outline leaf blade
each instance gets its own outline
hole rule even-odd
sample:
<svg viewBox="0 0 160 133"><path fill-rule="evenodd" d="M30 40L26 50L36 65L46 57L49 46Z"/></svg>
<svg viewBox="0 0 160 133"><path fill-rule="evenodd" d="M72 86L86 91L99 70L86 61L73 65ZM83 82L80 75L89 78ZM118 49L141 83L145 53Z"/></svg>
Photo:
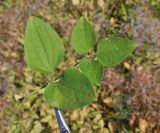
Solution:
<svg viewBox="0 0 160 133"><path fill-rule="evenodd" d="M38 18L34 17L30 17L28 21L25 33L24 45L25 59L26 62L29 67L40 72L48 74L52 73L55 68L60 62L61 61L64 54L64 49L62 41L58 35L55 31L55 30L51 28L49 24L46 23L42 20Z"/></svg>
<svg viewBox="0 0 160 133"><path fill-rule="evenodd" d="M111 37L100 41L97 47L97 50L96 55L98 60L105 66L109 67L114 66L122 62L130 53L134 51L135 47L135 43L132 41L128 39L117 37Z"/></svg>
<svg viewBox="0 0 160 133"><path fill-rule="evenodd" d="M77 23L73 29L73 31L71 37L71 44L72 46L76 51L77 52L80 54L82 54L86 52L93 46L96 44L96 37L95 32L91 25L90 24L85 18L81 17L79 21Z"/></svg>
<svg viewBox="0 0 160 133"><path fill-rule="evenodd" d="M103 74L103 67L99 61L95 60L87 59L85 58L81 60L79 64L80 65L80 69L82 72L89 80L92 84L97 84L95 85L99 84L102 78Z"/></svg>
<svg viewBox="0 0 160 133"><path fill-rule="evenodd" d="M92 102L95 98L95 94L93 88L91 84L85 76L77 70L75 69L68 69L67 71L66 69L61 77L60 82L56 84L57 89L56 93L51 92L52 94L53 95L48 94L46 95L45 93L45 98L48 99L49 103L51 103L55 106L61 109L66 110L70 110L82 107ZM47 89L46 90L47 92Z"/></svg>

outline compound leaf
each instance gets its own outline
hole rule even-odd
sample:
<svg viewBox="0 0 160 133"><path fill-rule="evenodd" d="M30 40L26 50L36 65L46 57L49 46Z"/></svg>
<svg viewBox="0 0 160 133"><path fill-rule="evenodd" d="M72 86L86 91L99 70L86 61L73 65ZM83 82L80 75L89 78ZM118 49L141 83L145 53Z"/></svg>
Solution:
<svg viewBox="0 0 160 133"><path fill-rule="evenodd" d="M96 37L95 32L91 25L90 24L85 18L81 17L79 21L77 23L73 29L73 30L71 38L71 42L72 46L76 51L77 52L81 54L82 54L88 51L90 48L96 44Z"/></svg>
<svg viewBox="0 0 160 133"><path fill-rule="evenodd" d="M104 66L108 66L108 67L117 65L118 64L122 62L130 53L134 51L135 47L135 43L132 41L128 39L117 37L109 37L111 38L107 38L100 41L97 47L97 53L96 51L97 58Z"/></svg>
<svg viewBox="0 0 160 133"><path fill-rule="evenodd" d="M89 79L92 84L99 84L102 78L103 72L103 67L101 63L99 61L95 60L87 59L85 58L81 60L79 66L80 64L80 69L85 76Z"/></svg>
<svg viewBox="0 0 160 133"><path fill-rule="evenodd" d="M53 72L56 66L59 64L63 57L64 53L64 47L61 39L54 29L51 28L49 24L46 23L42 20L38 18L34 17L30 17L28 21L25 33L24 45L25 59L26 62L29 67L40 72L49 74Z"/></svg>

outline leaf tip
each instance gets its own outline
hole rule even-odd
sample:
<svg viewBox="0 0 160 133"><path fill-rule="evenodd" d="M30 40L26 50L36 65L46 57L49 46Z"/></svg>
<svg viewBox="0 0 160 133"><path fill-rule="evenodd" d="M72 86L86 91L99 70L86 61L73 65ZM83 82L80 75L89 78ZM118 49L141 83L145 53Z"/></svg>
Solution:
<svg viewBox="0 0 160 133"><path fill-rule="evenodd" d="M83 21L85 19L84 16L81 16L80 19L81 20Z"/></svg>
<svg viewBox="0 0 160 133"><path fill-rule="evenodd" d="M34 16L30 16L29 19L29 21L33 21L35 17Z"/></svg>

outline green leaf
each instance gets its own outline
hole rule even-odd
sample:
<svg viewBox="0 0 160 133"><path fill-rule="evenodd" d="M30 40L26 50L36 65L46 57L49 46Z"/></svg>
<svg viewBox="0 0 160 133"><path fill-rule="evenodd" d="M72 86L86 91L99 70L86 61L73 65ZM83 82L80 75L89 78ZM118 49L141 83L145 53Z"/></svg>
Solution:
<svg viewBox="0 0 160 133"><path fill-rule="evenodd" d="M80 64L80 69L85 76L89 79L92 84L99 84L102 78L103 72L103 67L101 63L99 61L95 60L87 59L85 58L81 60L79 66Z"/></svg>
<svg viewBox="0 0 160 133"><path fill-rule="evenodd" d="M82 54L88 51L90 48L96 44L96 37L95 32L91 25L90 24L85 18L81 17L79 21L77 23L73 29L73 30L71 38L71 42L72 46L76 51L77 52L81 54Z"/></svg>
<svg viewBox="0 0 160 133"><path fill-rule="evenodd" d="M111 38L107 38L100 41L97 47L97 58L104 66L108 66L108 67L117 65L118 64L122 62L130 53L134 51L135 47L135 43L132 41L128 39L117 37L109 37Z"/></svg>
<svg viewBox="0 0 160 133"><path fill-rule="evenodd" d="M25 60L28 66L31 68L40 72L46 73L48 74L53 73L54 70L58 64L59 64L63 57L64 53L64 47L61 39L54 29L51 28L49 24L46 23L42 20L38 18L34 17L30 17L28 21L25 33L24 48L25 56Z"/></svg>
<svg viewBox="0 0 160 133"><path fill-rule="evenodd" d="M75 69L67 69L69 70L65 70L61 77L59 82L55 84L49 84L46 88L44 94L45 99L51 104L54 105L54 106L64 110L70 110L82 107L90 103L94 100L95 100L95 93L91 84L89 81L82 73Z"/></svg>

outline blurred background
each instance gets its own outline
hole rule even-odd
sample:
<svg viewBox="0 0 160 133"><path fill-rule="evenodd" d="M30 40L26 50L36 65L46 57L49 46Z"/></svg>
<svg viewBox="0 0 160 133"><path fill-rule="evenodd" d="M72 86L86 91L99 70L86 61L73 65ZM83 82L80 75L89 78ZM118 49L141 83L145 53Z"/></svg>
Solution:
<svg viewBox="0 0 160 133"><path fill-rule="evenodd" d="M43 19L52 25L63 39L66 48L66 52L64 60L59 66L56 71L57 74L66 68L73 66L80 57L70 46L70 38L73 26L79 18L79 17L83 15L91 22L95 29L97 34L97 39L103 38L109 36L115 36L126 37L135 41L137 46L135 52L122 63L118 66L111 68L105 68L104 77L102 83L102 87L97 88L98 100L86 107L69 112L65 112L65 116L73 133L160 133L160 47L160 0L0 0L0 133L59 133L58 126L56 121L55 114L52 107L45 102L41 90L37 93L33 93L34 90L38 90L45 86L50 77L31 70L27 67L24 61L24 57L23 42L26 23L30 15L34 15ZM24 96L26 100L22 100Z"/></svg>

